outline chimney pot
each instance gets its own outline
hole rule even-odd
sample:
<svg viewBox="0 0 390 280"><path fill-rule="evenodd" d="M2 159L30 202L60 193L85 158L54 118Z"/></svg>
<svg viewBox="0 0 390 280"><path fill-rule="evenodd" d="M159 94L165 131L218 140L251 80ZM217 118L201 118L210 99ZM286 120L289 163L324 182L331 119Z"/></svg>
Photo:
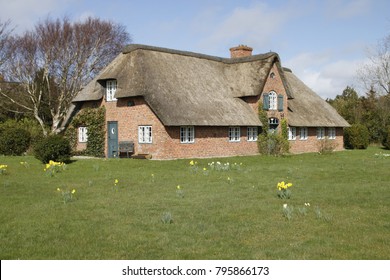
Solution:
<svg viewBox="0 0 390 280"><path fill-rule="evenodd" d="M240 46L230 48L231 59L232 58L237 58L251 56L252 54L253 48L249 47L245 45L238 45Z"/></svg>

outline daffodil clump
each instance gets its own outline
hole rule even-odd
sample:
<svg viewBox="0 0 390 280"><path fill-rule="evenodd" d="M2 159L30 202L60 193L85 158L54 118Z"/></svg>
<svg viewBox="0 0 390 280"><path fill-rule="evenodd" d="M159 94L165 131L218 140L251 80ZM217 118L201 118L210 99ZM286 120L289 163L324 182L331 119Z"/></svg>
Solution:
<svg viewBox="0 0 390 280"><path fill-rule="evenodd" d="M283 181L277 184L278 193L277 194L279 198L284 199L289 199L291 196L291 190L288 188L291 188L293 186L292 183L286 183Z"/></svg>
<svg viewBox="0 0 390 280"><path fill-rule="evenodd" d="M120 180L116 179L114 181L114 190L117 191L118 191L118 190L119 186L118 188L119 181Z"/></svg>
<svg viewBox="0 0 390 280"><path fill-rule="evenodd" d="M66 164L62 162L56 162L51 160L45 165L44 172L46 172L50 176L54 176L54 174L58 173L66 169Z"/></svg>
<svg viewBox="0 0 390 280"><path fill-rule="evenodd" d="M196 161L192 160L189 162L190 168L190 169L193 173L197 173L198 171L198 163Z"/></svg>
<svg viewBox="0 0 390 280"><path fill-rule="evenodd" d="M24 161L25 162L20 162L20 164L26 168L29 168L29 166L28 162Z"/></svg>
<svg viewBox="0 0 390 280"><path fill-rule="evenodd" d="M8 166L3 164L1 164L0 167L0 175L2 175L6 174Z"/></svg>
<svg viewBox="0 0 390 280"><path fill-rule="evenodd" d="M57 188L57 192L61 193L62 199L64 204L74 201L75 197L76 191L75 189L69 190L70 189L64 190L60 189L62 188Z"/></svg>
<svg viewBox="0 0 390 280"><path fill-rule="evenodd" d="M185 192L182 186L178 185L177 184L176 191L176 195L181 198L184 198Z"/></svg>

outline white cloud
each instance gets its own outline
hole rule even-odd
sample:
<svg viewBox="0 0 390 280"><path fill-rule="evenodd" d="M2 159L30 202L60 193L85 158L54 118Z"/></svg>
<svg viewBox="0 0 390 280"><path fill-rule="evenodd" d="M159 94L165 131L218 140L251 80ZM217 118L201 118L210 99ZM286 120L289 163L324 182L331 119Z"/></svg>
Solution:
<svg viewBox="0 0 390 280"><path fill-rule="evenodd" d="M360 83L357 79L357 70L363 64L363 60L347 60L341 59L337 60L333 60L331 54L323 53L318 54L312 53L303 53L286 62L284 65L292 69L293 73L299 78L308 86L323 98L335 98L335 96L341 94L347 86L353 86L359 93Z"/></svg>
<svg viewBox="0 0 390 280"><path fill-rule="evenodd" d="M368 0L328 0L326 4L327 8L326 9L328 17L335 18L342 18L346 19L361 15L368 12L370 8L374 1Z"/></svg>
<svg viewBox="0 0 390 280"><path fill-rule="evenodd" d="M0 0L0 17L2 20L6 20L10 19L12 25L16 27L16 32L22 32L33 27L37 22L38 20L43 19L49 15L53 15L56 11L60 11L69 4L77 0L64 0L66 1L57 0Z"/></svg>
<svg viewBox="0 0 390 280"><path fill-rule="evenodd" d="M205 49L212 50L213 46L234 46L240 44L248 45L256 49L269 49L272 38L286 21L292 17L294 12L288 7L273 10L268 7L266 3L259 2L249 7L236 7L229 15L225 16L221 19L216 13L214 17L209 13L204 14L201 30L208 33L205 37L199 44L201 49ZM218 18L217 22L214 18Z"/></svg>

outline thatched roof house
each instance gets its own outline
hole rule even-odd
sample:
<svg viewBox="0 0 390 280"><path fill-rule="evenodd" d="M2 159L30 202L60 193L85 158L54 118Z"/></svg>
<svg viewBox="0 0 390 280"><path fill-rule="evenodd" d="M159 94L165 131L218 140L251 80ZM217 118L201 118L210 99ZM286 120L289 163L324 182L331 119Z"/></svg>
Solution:
<svg viewBox="0 0 390 280"><path fill-rule="evenodd" d="M131 101L136 105L144 105L155 117L166 132L170 134L169 128L192 127L210 127L259 127L263 125L258 118L257 107L264 93L270 89L277 92L282 103L281 113L277 114L270 112L273 117L286 118L291 126L301 127L345 127L349 124L329 105L305 85L290 71L282 67L278 54L271 52L264 54L240 57L222 58L195 53L141 45L129 45L92 81L72 100L76 104L85 104L98 101L107 108L107 122L120 122L114 117L110 120L110 110L122 110L121 100ZM115 95L112 101L105 98L107 89L106 81L115 81ZM140 127L143 123L131 124L130 118L127 123L123 120L118 130L127 129L131 126ZM248 51L248 47L240 46L230 50ZM136 143L137 136L125 136ZM131 108L133 114L139 114L135 108ZM219 137L215 131L213 138ZM230 151L225 155L233 155Z"/></svg>

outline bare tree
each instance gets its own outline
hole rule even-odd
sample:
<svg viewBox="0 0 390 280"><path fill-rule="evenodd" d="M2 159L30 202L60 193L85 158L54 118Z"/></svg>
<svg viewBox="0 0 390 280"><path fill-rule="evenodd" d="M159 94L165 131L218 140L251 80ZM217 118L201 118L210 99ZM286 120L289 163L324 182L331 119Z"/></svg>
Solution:
<svg viewBox="0 0 390 280"><path fill-rule="evenodd" d="M390 33L384 39L380 40L375 48L369 50L368 55L369 63L366 64L358 70L358 75L360 79L364 84L367 90L373 90L381 95L385 95L390 94Z"/></svg>
<svg viewBox="0 0 390 280"><path fill-rule="evenodd" d="M11 34L12 30L10 26L11 22L10 20L4 22L0 21L0 76L2 72L2 67L8 59L10 55L10 49L9 38Z"/></svg>
<svg viewBox="0 0 390 280"><path fill-rule="evenodd" d="M29 31L18 37L12 38L12 43L15 48L14 53L8 64L8 79L18 83L24 88L18 94L18 99L4 92L0 94L24 110L28 111L38 120L45 134L62 132L61 124L68 112L72 100L82 87L88 82L121 51L125 44L130 43L130 36L122 25L116 24L110 21L105 21L95 18L89 18L85 21L72 23L68 18L53 20L48 18L44 21L38 23L33 31ZM45 106L50 109L51 123L50 131L47 131L41 110Z"/></svg>

